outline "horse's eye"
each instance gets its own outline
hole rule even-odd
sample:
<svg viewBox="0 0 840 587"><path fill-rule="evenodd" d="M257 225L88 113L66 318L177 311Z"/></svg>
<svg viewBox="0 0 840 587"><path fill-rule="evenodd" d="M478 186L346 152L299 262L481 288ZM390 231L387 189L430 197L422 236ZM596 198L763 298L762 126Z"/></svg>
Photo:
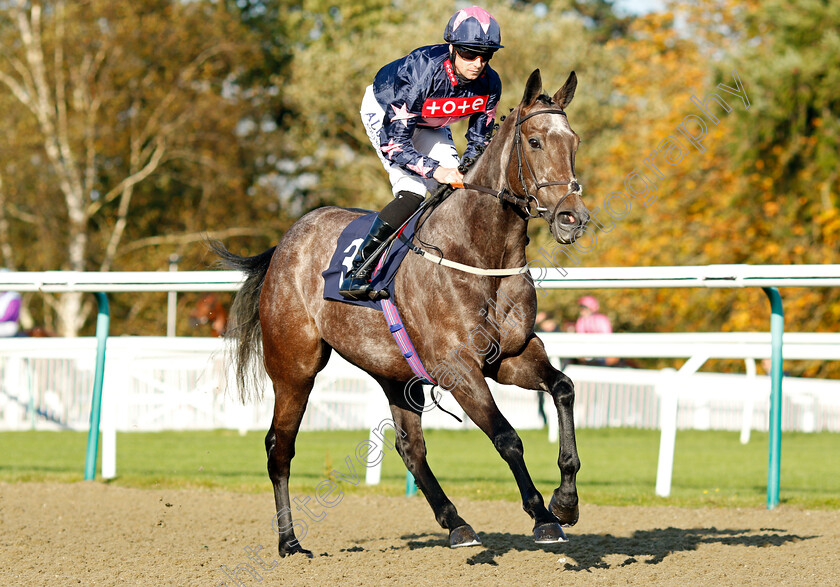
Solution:
<svg viewBox="0 0 840 587"><path fill-rule="evenodd" d="M538 139L534 138L530 138L528 142L529 142L529 144L532 148L536 149L540 148L540 143Z"/></svg>

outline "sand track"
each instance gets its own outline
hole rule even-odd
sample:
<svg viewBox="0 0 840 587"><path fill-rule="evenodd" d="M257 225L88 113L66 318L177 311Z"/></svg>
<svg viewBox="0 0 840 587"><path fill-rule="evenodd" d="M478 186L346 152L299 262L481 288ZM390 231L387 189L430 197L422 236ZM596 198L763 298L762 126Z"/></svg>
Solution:
<svg viewBox="0 0 840 587"><path fill-rule="evenodd" d="M295 556L277 561L271 496L185 490L143 490L109 486L97 482L70 484L0 484L0 584L12 585L237 585L221 568L239 569L238 578L243 585L350 585L397 584L426 585L454 584L599 585L837 585L840 581L840 511L801 511L784 507L771 512L761 509L703 509L582 506L579 525L567 530L571 542L551 546L535 545L529 533L531 524L517 503L455 500L461 514L479 532L484 546L452 550L423 499L347 496L329 510L312 501L308 504L317 522L309 520L302 544L316 554L312 560ZM260 581L248 573L246 562L259 574ZM248 553L262 556L264 569Z"/></svg>

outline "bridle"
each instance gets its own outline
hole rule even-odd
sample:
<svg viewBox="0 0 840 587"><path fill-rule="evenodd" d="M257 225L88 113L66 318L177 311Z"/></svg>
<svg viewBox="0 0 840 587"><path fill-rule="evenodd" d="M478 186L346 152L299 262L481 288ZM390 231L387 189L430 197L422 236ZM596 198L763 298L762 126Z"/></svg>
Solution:
<svg viewBox="0 0 840 587"><path fill-rule="evenodd" d="M522 140L521 126L526 120L541 114L557 114L566 116L566 112L561 109L542 109L521 117L521 110L517 110L517 116L512 147L507 161L505 177L505 184L500 190L496 190L475 184L463 183L464 188L471 189L492 195L501 201L513 204L524 218L530 219L542 216L549 224L554 217L559 206L570 196L574 194L580 195L583 191L580 185L576 180L564 181L555 181L540 183L528 160L525 156ZM541 204L537 196L541 188L560 185L569 185L568 191L557 203L551 215L547 217L543 214L550 210ZM524 197L519 196L511 189L509 179L509 171L515 154L517 162L517 176L524 192ZM530 193L523 171L526 168L536 188L535 193Z"/></svg>
<svg viewBox="0 0 840 587"><path fill-rule="evenodd" d="M521 132L522 123L532 117L542 114L559 114L565 116L565 112L560 108L539 110L522 117L521 111L517 111L513 143L507 162L505 174L505 184L499 191L479 185L466 183L456 186L442 185L424 204L417 213L423 214L423 210L432 210L452 192L452 187L469 189L489 194L497 198L502 204L509 203L514 204L514 211L525 221L542 216L550 225L560 205L572 194L582 194L582 189L575 179L568 181L539 182L533 169L525 156ZM472 274L495 277L504 277L522 274L530 271L530 263L520 267L490 269L475 267L446 259L438 248L423 242L417 235L421 226L419 223L414 234L410 238L399 237L413 251L428 261ZM569 185L567 193L558 201L551 216L544 215L549 209L541 205L537 195L542 187ZM517 160L517 176L526 197L517 196L510 186L509 174L515 153ZM526 183L524 173L526 167L536 187L534 194L530 192ZM412 243L412 238L417 238L421 245L436 249L441 256L434 255ZM370 258L377 258L378 251ZM402 228L395 235L401 234ZM430 214L424 217L429 219Z"/></svg>

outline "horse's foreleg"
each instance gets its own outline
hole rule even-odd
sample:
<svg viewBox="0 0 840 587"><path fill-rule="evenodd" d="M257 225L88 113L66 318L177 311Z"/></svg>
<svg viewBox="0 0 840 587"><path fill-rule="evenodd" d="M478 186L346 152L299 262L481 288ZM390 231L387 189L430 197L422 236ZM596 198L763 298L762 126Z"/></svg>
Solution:
<svg viewBox="0 0 840 587"><path fill-rule="evenodd" d="M562 474L561 483L555 490L550 501L550 509L564 525L569 526L573 525L578 521L579 513L578 497L576 486L576 475L580 468L580 460L577 452L573 413L574 399L575 394L573 382L562 372L557 371L553 380L550 384L550 392L554 401L558 414L560 446L558 461L558 465Z"/></svg>
<svg viewBox="0 0 840 587"><path fill-rule="evenodd" d="M469 373L477 375L466 378L452 390L454 397L477 426L489 436L500 455L508 464L516 480L522 499L523 508L535 521L534 530L535 540L540 543L560 542L566 540L557 518L546 509L542 496L536 489L528 471L524 459L524 448L520 437L499 410L482 375L478 369L474 369Z"/></svg>
<svg viewBox="0 0 840 587"><path fill-rule="evenodd" d="M437 522L445 529L449 531L450 547L480 545L480 540L472 528L460 517L454 504L449 500L429 466L426 457L426 449L421 422L421 412L415 407L423 404L422 387L416 383L409 388L402 382L380 381L388 396L396 430L396 448L433 511Z"/></svg>
<svg viewBox="0 0 840 587"><path fill-rule="evenodd" d="M550 502L550 510L564 525L569 526L576 524L579 515L576 476L580 468L580 460L577 452L573 412L575 391L572 381L549 363L542 341L536 337L532 337L521 354L503 359L495 373L489 374L499 383L519 386L528 389L541 390L551 394L558 414L560 445L558 463L562 475L561 483L555 490Z"/></svg>

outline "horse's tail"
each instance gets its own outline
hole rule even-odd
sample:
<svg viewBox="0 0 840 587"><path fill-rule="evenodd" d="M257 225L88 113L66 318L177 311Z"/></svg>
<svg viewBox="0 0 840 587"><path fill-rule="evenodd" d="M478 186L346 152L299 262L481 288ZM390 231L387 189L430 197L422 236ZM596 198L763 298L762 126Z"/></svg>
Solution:
<svg viewBox="0 0 840 587"><path fill-rule="evenodd" d="M235 366L236 380L241 401L246 402L249 398L248 389L260 390L263 379L260 364L262 334L259 313L259 300L261 291L275 247L252 257L242 257L229 252L220 241L209 241L208 245L221 259L220 264L227 269L243 271L246 275L244 283L236 295L230 311L230 325L225 335L228 340L227 351L229 359Z"/></svg>

